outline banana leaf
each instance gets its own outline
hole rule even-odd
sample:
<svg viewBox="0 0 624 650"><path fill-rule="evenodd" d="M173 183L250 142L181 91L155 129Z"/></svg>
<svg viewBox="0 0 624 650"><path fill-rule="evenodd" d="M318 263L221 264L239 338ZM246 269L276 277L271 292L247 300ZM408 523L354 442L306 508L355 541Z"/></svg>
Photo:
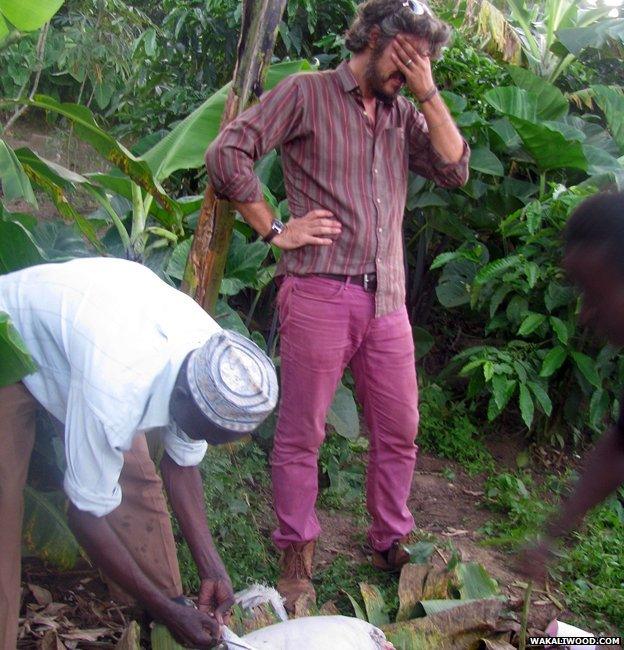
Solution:
<svg viewBox="0 0 624 650"><path fill-rule="evenodd" d="M17 29L25 32L34 31L42 27L45 23L49 21L62 5L64 0L0 0L0 18L3 17ZM1 26L0 28L0 41L3 36Z"/></svg>
<svg viewBox="0 0 624 650"><path fill-rule="evenodd" d="M46 493L38 491L27 485L24 489L24 519L22 535L23 544L32 553L43 560L51 563L62 569L72 569L80 553L80 549L76 539L68 526L64 510L65 504L65 496L61 493Z"/></svg>
<svg viewBox="0 0 624 650"><path fill-rule="evenodd" d="M195 169L203 166L206 149L216 137L220 129L222 115L231 84L229 83L217 91L182 121L159 142L143 155L142 159L148 164L156 179L161 181L167 178L174 172L181 169ZM305 60L275 64L268 70L265 88L270 89L292 74L312 70L312 66Z"/></svg>
<svg viewBox="0 0 624 650"><path fill-rule="evenodd" d="M28 351L21 337L12 324L8 314L0 311L0 387L6 386L17 382L27 375L37 370L37 366Z"/></svg>
<svg viewBox="0 0 624 650"><path fill-rule="evenodd" d="M13 150L0 138L0 179L3 193L5 198L10 201L23 198L32 205L36 207L37 203L31 184L23 167Z"/></svg>
<svg viewBox="0 0 624 650"><path fill-rule="evenodd" d="M152 195L164 210L167 217L166 226L171 227L181 226L181 217L178 206L166 193L154 177L148 164L143 160L136 157L118 141L99 127L92 112L83 105L68 103L61 103L50 97L42 95L35 95L34 99L25 102L27 105L60 114L72 121L78 136L93 147L104 158L128 176L145 191Z"/></svg>

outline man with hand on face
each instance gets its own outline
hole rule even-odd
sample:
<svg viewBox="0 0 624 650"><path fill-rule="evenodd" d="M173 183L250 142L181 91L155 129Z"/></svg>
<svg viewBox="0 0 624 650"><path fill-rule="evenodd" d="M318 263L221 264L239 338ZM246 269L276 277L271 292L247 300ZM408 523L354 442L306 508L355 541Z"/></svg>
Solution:
<svg viewBox="0 0 624 650"><path fill-rule="evenodd" d="M64 425L64 442L67 465L63 486L70 500L68 515L71 528L92 560L116 586L137 600L181 642L193 648L210 648L219 641L221 624L233 602L232 585L211 537L206 519L202 481L198 466L209 444L233 442L256 428L275 407L278 388L273 364L257 346L241 335L223 330L192 299L159 279L153 272L140 264L112 258L93 258L33 267L0 277L0 312L7 313L37 365L37 371L0 391L0 650L15 650L20 600L20 551L23 504L22 494L35 435L35 414L39 404ZM171 524L162 489L163 481L171 505L198 568L201 584L197 609L185 605ZM149 455L144 432L158 428L163 432L162 482Z"/></svg>
<svg viewBox="0 0 624 650"><path fill-rule="evenodd" d="M278 298L281 327L281 384L282 396L272 458L273 499L279 526L272 537L282 554L282 572L278 587L291 611L300 596L313 601L312 556L321 529L315 512L318 450L324 438L326 414L345 367L351 366L370 437L366 500L373 522L368 534L376 567L397 570L408 558L402 546L415 523L407 505L415 462L418 415L414 346L406 310L402 228L409 169L445 187L458 187L467 180L469 151L433 81L431 64L448 40L450 28L435 17L427 5L417 0L368 0L358 6L357 15L346 36L346 45L354 55L333 71L295 75L285 80L225 128L206 153L207 172L218 196L229 200L263 239L283 250L277 272L281 279ZM253 170L254 162L279 145L291 218L286 226L273 217ZM420 110L400 92L405 86L419 102Z"/></svg>
<svg viewBox="0 0 624 650"><path fill-rule="evenodd" d="M624 345L624 258L622 254L624 243L624 193L602 193L594 196L582 202L569 219L565 232L565 252L564 265L571 279L578 287L582 295L580 322L589 325L613 345L619 347ZM531 578L543 580L553 556L553 548L556 542L578 527L587 512L600 503L624 484L624 395L620 401L620 412L617 422L609 428L585 460L582 474L570 497L562 504L559 512L546 528L544 539L537 545L523 554L519 568Z"/></svg>

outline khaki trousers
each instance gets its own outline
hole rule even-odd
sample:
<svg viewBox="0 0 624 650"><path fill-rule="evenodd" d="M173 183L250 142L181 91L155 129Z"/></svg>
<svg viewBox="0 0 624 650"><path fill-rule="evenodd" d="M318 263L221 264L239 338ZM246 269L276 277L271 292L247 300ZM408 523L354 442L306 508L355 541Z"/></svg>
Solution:
<svg viewBox="0 0 624 650"><path fill-rule="evenodd" d="M20 382L0 389L0 523L0 628L0 650L15 650L20 602L20 557L23 510L23 488L26 482L29 463L35 439L35 418L38 404ZM182 595L182 589L174 539L169 515L162 489L162 482L150 457L145 436L137 435L131 449L124 454L124 465L120 480L123 496L121 505L107 516L107 520L138 565L160 591L172 598ZM111 584L112 596L127 601L120 589Z"/></svg>

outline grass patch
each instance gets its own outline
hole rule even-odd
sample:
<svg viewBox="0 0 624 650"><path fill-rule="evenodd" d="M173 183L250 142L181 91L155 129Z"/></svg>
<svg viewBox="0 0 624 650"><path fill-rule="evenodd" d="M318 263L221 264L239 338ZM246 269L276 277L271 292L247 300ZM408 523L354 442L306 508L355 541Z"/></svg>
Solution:
<svg viewBox="0 0 624 650"><path fill-rule="evenodd" d="M614 496L609 502L595 510L587 519L583 532L574 535L573 544L560 564L563 580L561 588L567 599L569 608L579 615L588 629L593 632L597 625L604 629L608 623L620 631L624 631L624 507L621 500ZM620 491L621 499L624 498L624 491Z"/></svg>
<svg viewBox="0 0 624 650"><path fill-rule="evenodd" d="M201 467L208 520L215 544L225 564L235 589L241 589L251 582L275 584L278 574L278 554L271 542L269 521L273 521L271 516L270 477L266 456L255 443L249 442L229 447L210 447ZM186 542L181 540L176 529L176 533L179 540L178 555L184 588L187 592L194 593L199 587L199 577Z"/></svg>
<svg viewBox="0 0 624 650"><path fill-rule="evenodd" d="M552 571L556 583L565 597L567 607L579 617L574 623L595 633L606 633L624 629L624 507L622 503L624 491L620 491L620 499L614 497L591 513L586 519L582 531L575 533L569 547L561 552L561 558ZM528 472L515 474L503 473L486 480L484 504L501 515L489 522L479 531L487 536L485 544L501 546L510 550L517 550L542 530L544 521L553 510L552 500L561 497L564 486L571 481L571 473L563 477L550 476L539 487Z"/></svg>
<svg viewBox="0 0 624 650"><path fill-rule="evenodd" d="M436 384L427 384L420 389L420 422L417 443L422 450L459 463L472 475L492 470L494 466L493 460L483 441L483 436L472 420L464 403L451 399L450 395Z"/></svg>
<svg viewBox="0 0 624 650"><path fill-rule="evenodd" d="M369 564L356 564L341 556L337 556L329 566L315 576L314 582L317 593L317 602L319 606L330 600L334 602L342 614L349 616L355 615L347 594L351 595L356 600L361 603L359 583L364 582L377 586L380 590L388 609L392 621L399 607L398 594L398 575L379 571Z"/></svg>

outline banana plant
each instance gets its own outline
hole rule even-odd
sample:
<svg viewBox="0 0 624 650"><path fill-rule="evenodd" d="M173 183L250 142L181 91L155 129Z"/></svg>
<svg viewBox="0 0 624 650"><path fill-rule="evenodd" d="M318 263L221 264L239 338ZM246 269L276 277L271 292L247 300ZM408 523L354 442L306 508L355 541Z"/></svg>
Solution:
<svg viewBox="0 0 624 650"><path fill-rule="evenodd" d="M65 0L0 0L0 50L4 49L20 38L22 32L31 32L39 29L52 18L62 5Z"/></svg>
<svg viewBox="0 0 624 650"><path fill-rule="evenodd" d="M501 9L488 0L467 0L465 28L472 29L476 26L478 35L489 52L500 57L505 61L516 64L520 63L520 51L529 68L537 75L551 82L555 82L586 47L602 47L609 38L624 42L624 32L623 21L607 18L612 8L603 6L592 9L583 8L577 0L543 0L536 2L524 2L520 0L503 0Z"/></svg>

